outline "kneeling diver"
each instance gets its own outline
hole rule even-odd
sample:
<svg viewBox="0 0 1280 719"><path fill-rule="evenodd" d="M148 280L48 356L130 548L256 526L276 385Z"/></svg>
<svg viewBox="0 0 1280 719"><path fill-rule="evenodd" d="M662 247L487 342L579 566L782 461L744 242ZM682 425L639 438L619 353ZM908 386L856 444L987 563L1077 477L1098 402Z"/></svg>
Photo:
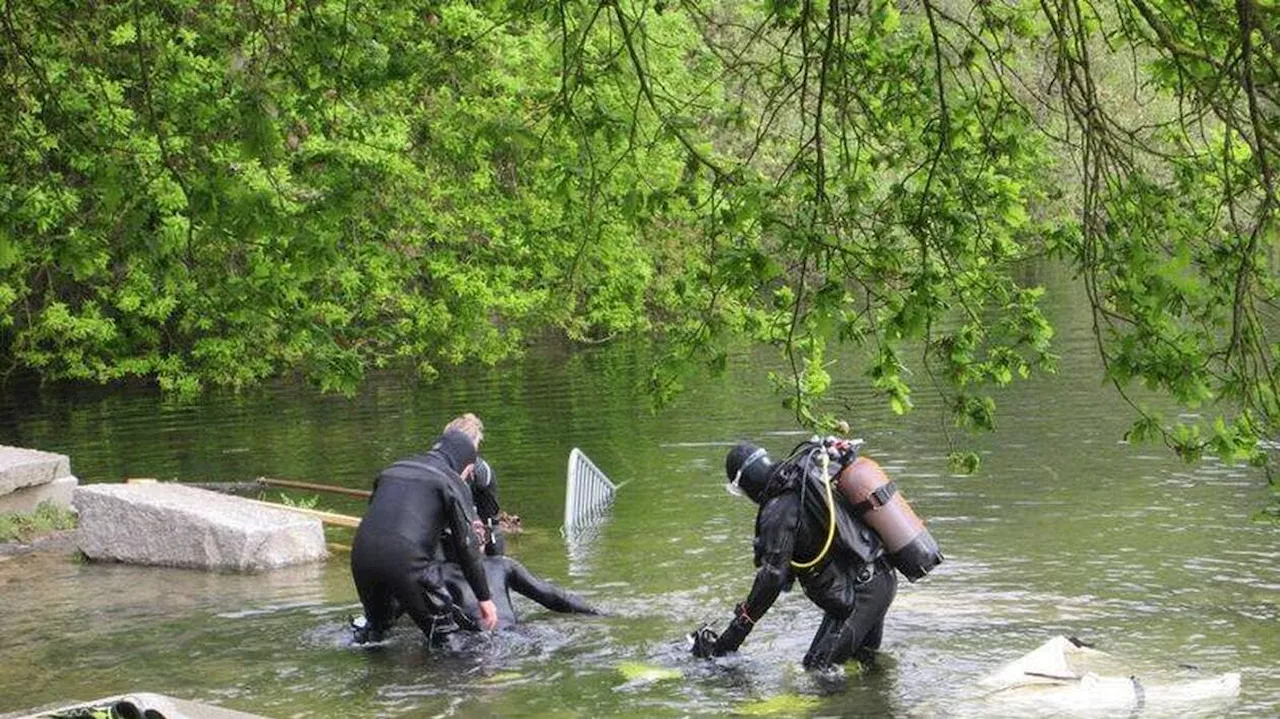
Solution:
<svg viewBox="0 0 1280 719"><path fill-rule="evenodd" d="M498 627L505 628L517 624L517 618L510 594L511 589L554 612L599 615L600 611L579 597L535 575L517 560L504 556L489 556L483 561L492 599L497 609ZM442 579L457 606L473 621L478 623L479 615L478 601L461 566L452 562L442 565Z"/></svg>
<svg viewBox="0 0 1280 719"><path fill-rule="evenodd" d="M859 657L867 657L880 646L885 615L897 591L896 565L913 579L924 575L943 558L920 524L923 540L917 534L909 550L890 555L881 536L862 520L868 510L879 510L893 498L891 483L876 485L877 497L853 504L843 496L837 501L833 485L844 495L846 476L883 472L869 460L856 459L856 445L839 439L815 440L801 444L788 460L774 467L764 449L743 441L733 448L726 458L727 488L734 494L744 494L759 506L754 541L757 574L748 598L735 607L734 618L722 635L704 627L693 634L693 653L701 657L720 656L736 650L780 594L797 578L807 597L825 613L802 664L808 669L823 669ZM899 564L899 556L916 562L912 565Z"/></svg>
<svg viewBox="0 0 1280 719"><path fill-rule="evenodd" d="M473 470L480 434L465 416L450 423L427 453L397 462L380 473L367 510L354 538L350 568L367 622L354 624L356 642L378 641L401 611L407 612L430 641L455 627L459 613L438 578L440 564L435 558L446 538L478 600L480 626L490 630L498 621L483 567L483 555L472 531L474 517L464 481Z"/></svg>

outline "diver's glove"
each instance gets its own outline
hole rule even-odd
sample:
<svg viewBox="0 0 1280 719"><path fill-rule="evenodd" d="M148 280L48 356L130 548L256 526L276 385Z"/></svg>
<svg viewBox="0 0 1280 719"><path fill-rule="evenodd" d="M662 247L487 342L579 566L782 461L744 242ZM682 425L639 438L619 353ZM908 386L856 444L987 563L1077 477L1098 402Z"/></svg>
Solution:
<svg viewBox="0 0 1280 719"><path fill-rule="evenodd" d="M358 644L363 644L380 642L383 638L383 633L373 628L365 616L355 617L348 616L348 623L353 635L353 643Z"/></svg>
<svg viewBox="0 0 1280 719"><path fill-rule="evenodd" d="M745 602L736 606L734 612L734 618L726 629L716 640L712 649L712 656L722 656L730 652L736 651L751 631L755 623L748 612Z"/></svg>
<svg viewBox="0 0 1280 719"><path fill-rule="evenodd" d="M709 625L704 624L688 635L691 653L696 657L705 659L711 657L713 649L718 637L715 631L711 629Z"/></svg>

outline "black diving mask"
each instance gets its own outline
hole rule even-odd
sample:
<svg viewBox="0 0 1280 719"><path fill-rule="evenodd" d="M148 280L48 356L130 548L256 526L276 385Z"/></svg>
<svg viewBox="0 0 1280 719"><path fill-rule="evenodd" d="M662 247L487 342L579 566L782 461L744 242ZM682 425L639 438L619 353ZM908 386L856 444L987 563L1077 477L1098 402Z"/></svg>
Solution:
<svg viewBox="0 0 1280 719"><path fill-rule="evenodd" d="M738 469L732 479L725 486L727 492L732 495L737 497L750 498L741 487L740 482L745 471L752 465L767 455L767 451L762 447L756 449L743 463Z"/></svg>

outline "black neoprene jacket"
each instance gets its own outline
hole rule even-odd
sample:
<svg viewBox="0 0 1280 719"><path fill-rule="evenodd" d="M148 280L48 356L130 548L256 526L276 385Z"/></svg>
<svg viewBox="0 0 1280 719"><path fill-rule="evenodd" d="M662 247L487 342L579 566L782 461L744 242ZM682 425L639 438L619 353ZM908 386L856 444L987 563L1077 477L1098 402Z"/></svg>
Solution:
<svg viewBox="0 0 1280 719"><path fill-rule="evenodd" d="M477 598L482 601L492 599L485 573L482 554L472 528L474 516L470 494L445 455L435 450L396 463L380 473L368 507L357 531L357 542L378 535L391 535L405 540L415 555L404 557L405 562L428 561L439 555L439 544L447 536L452 552Z"/></svg>

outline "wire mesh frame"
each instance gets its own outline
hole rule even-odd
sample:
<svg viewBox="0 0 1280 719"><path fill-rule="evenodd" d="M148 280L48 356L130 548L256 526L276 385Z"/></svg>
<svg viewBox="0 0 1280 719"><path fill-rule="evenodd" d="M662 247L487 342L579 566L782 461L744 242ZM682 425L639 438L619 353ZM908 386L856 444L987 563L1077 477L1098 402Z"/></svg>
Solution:
<svg viewBox="0 0 1280 719"><path fill-rule="evenodd" d="M565 541L568 564L568 574L572 577L592 577L592 559L599 545L599 540L607 525L607 517L601 516L599 523L578 525L571 529L561 529Z"/></svg>
<svg viewBox="0 0 1280 719"><path fill-rule="evenodd" d="M597 466L578 449L574 448L569 455L567 473L564 524L565 531L592 524L602 515L603 511L612 501L617 488Z"/></svg>

